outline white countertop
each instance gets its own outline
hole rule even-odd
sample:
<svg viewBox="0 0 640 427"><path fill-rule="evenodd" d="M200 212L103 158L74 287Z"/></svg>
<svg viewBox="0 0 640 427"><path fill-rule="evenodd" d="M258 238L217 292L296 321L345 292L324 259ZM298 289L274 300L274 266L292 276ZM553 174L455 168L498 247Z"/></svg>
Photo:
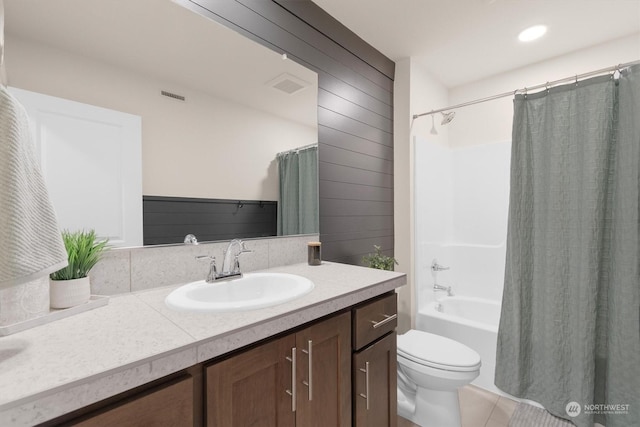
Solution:
<svg viewBox="0 0 640 427"><path fill-rule="evenodd" d="M265 271L289 273L307 277L315 283L313 291L295 300L267 308L242 312L210 314L171 311L165 306L164 299L176 286L112 297L108 305L12 335L0 338L0 425L5 427L37 424L170 374L337 311L404 285L407 281L404 274L342 264L324 262L319 267L302 264L273 268Z"/></svg>

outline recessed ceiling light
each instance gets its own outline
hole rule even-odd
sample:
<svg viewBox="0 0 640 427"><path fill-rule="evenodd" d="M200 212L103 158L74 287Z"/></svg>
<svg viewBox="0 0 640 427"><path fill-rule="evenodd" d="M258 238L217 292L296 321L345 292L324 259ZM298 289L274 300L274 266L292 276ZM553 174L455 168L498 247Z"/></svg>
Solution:
<svg viewBox="0 0 640 427"><path fill-rule="evenodd" d="M523 42L529 42L537 39L543 36L547 32L547 27L543 25L535 25L524 30L518 35L518 39Z"/></svg>

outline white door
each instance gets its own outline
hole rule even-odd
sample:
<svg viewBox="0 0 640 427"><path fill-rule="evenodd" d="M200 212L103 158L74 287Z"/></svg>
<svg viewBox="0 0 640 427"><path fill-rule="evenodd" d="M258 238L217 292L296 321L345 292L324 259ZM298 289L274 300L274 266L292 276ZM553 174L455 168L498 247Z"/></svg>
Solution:
<svg viewBox="0 0 640 427"><path fill-rule="evenodd" d="M95 229L99 237L107 237L111 246L141 246L143 242L142 227L141 118L142 117L16 88L9 88L10 92L24 105L30 117L33 139L40 157L42 170L61 228L70 230Z"/></svg>

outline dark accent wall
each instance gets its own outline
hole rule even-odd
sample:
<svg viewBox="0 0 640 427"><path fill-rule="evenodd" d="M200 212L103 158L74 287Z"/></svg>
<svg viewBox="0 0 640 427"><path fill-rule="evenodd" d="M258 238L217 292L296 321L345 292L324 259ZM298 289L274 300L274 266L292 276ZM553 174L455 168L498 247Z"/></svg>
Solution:
<svg viewBox="0 0 640 427"><path fill-rule="evenodd" d="M180 0L181 3L195 11L209 17L278 52L287 53L288 57L318 73L318 84L320 238L323 244L323 259L360 265L362 256L373 251L373 244L381 245L386 254L393 255L393 84L395 64L373 48L309 0Z"/></svg>
<svg viewBox="0 0 640 427"><path fill-rule="evenodd" d="M186 234L193 234L200 241L230 240L236 238L269 237L277 235L277 201L257 201L197 198L170 197L158 196L143 196L143 225L144 245L182 243Z"/></svg>

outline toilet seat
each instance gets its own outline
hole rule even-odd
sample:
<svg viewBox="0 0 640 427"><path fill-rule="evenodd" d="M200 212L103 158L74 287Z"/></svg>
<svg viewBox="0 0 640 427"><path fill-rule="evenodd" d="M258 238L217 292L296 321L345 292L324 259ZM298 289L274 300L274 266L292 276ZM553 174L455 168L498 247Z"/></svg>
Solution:
<svg viewBox="0 0 640 427"><path fill-rule="evenodd" d="M411 330L406 333L397 337L397 352L399 357L407 359L421 365L443 370L463 372L475 371L479 369L481 364L481 360L479 354L472 349L460 343L449 338L417 330Z"/></svg>

